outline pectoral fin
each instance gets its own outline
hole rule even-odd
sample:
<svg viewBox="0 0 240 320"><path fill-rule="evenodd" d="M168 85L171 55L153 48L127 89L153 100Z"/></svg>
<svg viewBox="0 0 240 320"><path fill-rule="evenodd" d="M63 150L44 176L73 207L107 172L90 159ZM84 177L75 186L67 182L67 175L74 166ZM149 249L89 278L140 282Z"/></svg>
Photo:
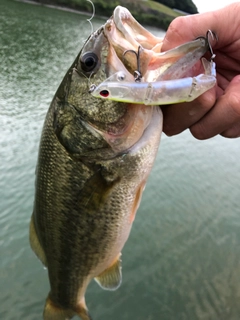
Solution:
<svg viewBox="0 0 240 320"><path fill-rule="evenodd" d="M134 223L133 222L135 218L136 213L140 204L141 198L142 198L142 194L144 190L146 182L147 181L142 181L138 188L136 192L135 198L132 209L130 216L130 223Z"/></svg>
<svg viewBox="0 0 240 320"><path fill-rule="evenodd" d="M30 244L32 249L43 264L43 265L47 267L47 262L45 253L39 241L35 228L33 219L33 215L31 218L30 224L29 237Z"/></svg>
<svg viewBox="0 0 240 320"><path fill-rule="evenodd" d="M110 267L109 267L105 270L97 277L95 277L96 282L104 289L109 290L115 290L120 286L122 281L121 262L120 258L121 254L118 255L118 256L111 265Z"/></svg>

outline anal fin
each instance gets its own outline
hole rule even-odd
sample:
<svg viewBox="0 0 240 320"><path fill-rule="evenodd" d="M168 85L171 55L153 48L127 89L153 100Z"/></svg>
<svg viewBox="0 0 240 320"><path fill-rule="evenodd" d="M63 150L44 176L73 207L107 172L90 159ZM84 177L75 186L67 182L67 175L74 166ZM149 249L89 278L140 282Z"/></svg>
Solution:
<svg viewBox="0 0 240 320"><path fill-rule="evenodd" d="M95 277L96 282L104 289L109 290L116 290L121 284L122 280L121 263L121 258L120 260L121 253L120 253L111 265L99 275L100 276Z"/></svg>

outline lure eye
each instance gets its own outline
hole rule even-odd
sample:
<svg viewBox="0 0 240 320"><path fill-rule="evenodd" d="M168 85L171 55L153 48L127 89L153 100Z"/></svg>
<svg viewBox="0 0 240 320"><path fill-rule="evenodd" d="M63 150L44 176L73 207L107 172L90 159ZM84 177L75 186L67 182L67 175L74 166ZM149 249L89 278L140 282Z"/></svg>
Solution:
<svg viewBox="0 0 240 320"><path fill-rule="evenodd" d="M80 61L82 70L86 72L90 72L94 70L98 63L98 59L97 55L93 52L87 52L83 54Z"/></svg>
<svg viewBox="0 0 240 320"><path fill-rule="evenodd" d="M101 96L105 98L107 98L109 95L109 91L107 90L103 90L101 91L100 92L100 96Z"/></svg>

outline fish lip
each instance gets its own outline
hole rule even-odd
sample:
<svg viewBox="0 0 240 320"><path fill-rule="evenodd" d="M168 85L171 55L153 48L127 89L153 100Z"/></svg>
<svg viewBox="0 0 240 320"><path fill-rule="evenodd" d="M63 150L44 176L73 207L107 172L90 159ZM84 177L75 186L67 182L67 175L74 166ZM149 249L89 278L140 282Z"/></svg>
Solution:
<svg viewBox="0 0 240 320"><path fill-rule="evenodd" d="M132 44L137 49L139 45L146 49L151 49L157 44L161 43L163 41L160 38L155 36L146 29L135 19L127 8L121 6L117 6L114 10L113 14L112 19L116 27L122 34L128 42ZM128 49L130 48L125 48Z"/></svg>
<svg viewBox="0 0 240 320"><path fill-rule="evenodd" d="M140 67L141 71L145 72L153 53L151 49L157 44L161 43L163 40L153 35L137 22L131 14L128 9L121 6L117 6L114 11L112 17L105 23L104 28L104 33L109 42L110 46L114 49L119 61L118 66L114 68L114 63L116 66L116 60L112 65L112 69L116 69L108 75L109 76L116 72L120 70L126 69L131 73L129 74L134 74L134 72L138 67L138 62L134 54L130 54L124 55L128 51L137 52L140 45L145 49L141 52Z"/></svg>

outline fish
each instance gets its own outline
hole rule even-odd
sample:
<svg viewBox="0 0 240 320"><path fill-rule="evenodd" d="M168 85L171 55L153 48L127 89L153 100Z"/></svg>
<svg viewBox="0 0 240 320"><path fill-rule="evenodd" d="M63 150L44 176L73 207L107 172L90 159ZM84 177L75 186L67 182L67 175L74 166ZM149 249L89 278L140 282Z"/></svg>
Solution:
<svg viewBox="0 0 240 320"><path fill-rule="evenodd" d="M45 118L40 141L36 170L35 195L29 233L31 248L47 269L50 286L50 291L46 299L43 315L43 320L65 320L77 315L83 320L92 320L85 301L85 293L90 282L94 279L105 290L116 290L122 283L121 251L128 238L146 183L158 151L162 130L162 114L160 106L128 103L98 99L90 94L91 83L98 85L121 69L130 78L139 67L143 75L148 71L151 64L151 70L159 68L159 62L154 64L154 52L161 50L162 40L150 33L137 22L126 8L119 6L114 9L113 16L102 26L90 35L63 79L53 98ZM179 58L186 54L186 48L174 54L167 64L172 65ZM141 46L141 56L137 60L135 54ZM192 50L191 44L187 52Z"/></svg>

